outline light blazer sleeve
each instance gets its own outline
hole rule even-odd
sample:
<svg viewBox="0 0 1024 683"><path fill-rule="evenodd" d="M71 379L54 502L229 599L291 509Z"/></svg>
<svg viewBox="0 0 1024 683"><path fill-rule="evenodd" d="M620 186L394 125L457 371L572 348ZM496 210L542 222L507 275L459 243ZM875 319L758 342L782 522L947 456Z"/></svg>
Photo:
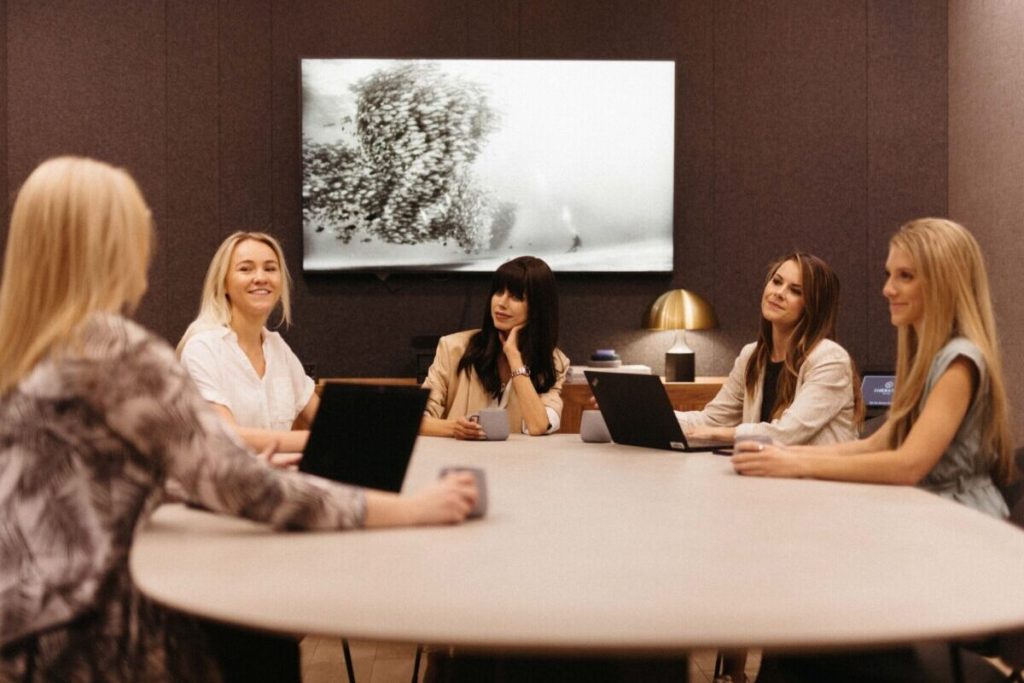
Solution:
<svg viewBox="0 0 1024 683"><path fill-rule="evenodd" d="M782 444L835 443L857 438L857 428L854 416L854 395L852 362L846 350L831 340L822 340L811 352L804 362L799 372L794 400L780 416L770 422L758 422L761 405L760 395L756 397L756 406L751 405L743 423L736 428L736 441L753 434L765 435Z"/></svg>
<svg viewBox="0 0 1024 683"><path fill-rule="evenodd" d="M736 360L726 382L715 397L700 411L675 412L682 429L699 426L726 427L733 427L743 421L744 407L746 402L745 375L746 367L756 345L752 343L744 346Z"/></svg>
<svg viewBox="0 0 1024 683"><path fill-rule="evenodd" d="M456 392L458 380L457 374L458 364L465 352L466 344L476 330L440 337L434 359L428 371L427 376L422 386L430 391L425 410L426 414L434 418L446 419Z"/></svg>
<svg viewBox="0 0 1024 683"><path fill-rule="evenodd" d="M539 396L547 409L556 413L560 422L560 418L563 407L563 400L561 396L562 389L566 379L570 362L568 358L561 350L556 348L553 354L553 365L555 373L555 381L551 388L546 392Z"/></svg>

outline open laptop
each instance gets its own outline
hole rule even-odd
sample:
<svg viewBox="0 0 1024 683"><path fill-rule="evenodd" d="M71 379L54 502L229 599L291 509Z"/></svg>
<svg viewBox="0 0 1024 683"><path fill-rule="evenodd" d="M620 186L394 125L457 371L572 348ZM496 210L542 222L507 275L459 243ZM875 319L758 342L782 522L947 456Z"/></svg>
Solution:
<svg viewBox="0 0 1024 683"><path fill-rule="evenodd" d="M299 470L341 482L387 491L400 492L418 432L429 391L415 386L391 386L326 383L299 466Z"/></svg>
<svg viewBox="0 0 1024 683"><path fill-rule="evenodd" d="M729 442L687 439L679 424L661 379L657 375L588 371L584 374L598 404L613 441L620 444L687 452L712 450L732 446Z"/></svg>

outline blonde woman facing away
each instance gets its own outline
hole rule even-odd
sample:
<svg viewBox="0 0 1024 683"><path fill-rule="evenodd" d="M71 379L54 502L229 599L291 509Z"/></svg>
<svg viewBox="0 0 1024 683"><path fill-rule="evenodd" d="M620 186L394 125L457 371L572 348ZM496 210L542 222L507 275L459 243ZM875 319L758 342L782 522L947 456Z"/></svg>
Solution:
<svg viewBox="0 0 1024 683"><path fill-rule="evenodd" d="M687 435L726 441L740 440L751 435L767 436L781 444L823 444L843 442L856 438L863 409L854 366L848 353L834 341L838 314L840 287L838 278L825 261L811 254L796 251L771 264L761 298L761 318L758 339L742 349L725 384L717 395L703 410L676 413Z"/></svg>
<svg viewBox="0 0 1024 683"><path fill-rule="evenodd" d="M124 316L136 306L146 290L152 228L150 212L130 174L94 160L65 157L46 161L27 178L13 206L0 291L0 538L0 680L177 680L214 681L234 675L219 665L197 619L163 608L138 593L129 577L128 558L134 532L163 498L164 482L173 477L194 500L218 512L239 515L283 529L327 529L459 522L466 517L477 496L472 476L449 477L407 497L341 485L298 473L272 469L245 448L199 394L167 344ZM263 678L299 680L297 649L292 641L286 663ZM265 651L258 648L247 654L257 661Z"/></svg>
<svg viewBox="0 0 1024 683"><path fill-rule="evenodd" d="M898 330L896 385L892 405L884 425L868 438L835 446L795 448L768 447L747 443L733 459L735 470L744 475L803 477L919 486L996 517L1007 517L1008 509L992 478L1007 480L1013 471L1007 402L988 281L981 250L972 235L960 225L946 219L926 218L904 224L890 240L883 294L889 303L890 321Z"/></svg>
<svg viewBox="0 0 1024 683"><path fill-rule="evenodd" d="M430 390L426 415L421 426L421 434L468 439L485 438L480 425L468 419L483 407L507 408L511 430L538 436L559 430L562 409L561 391L570 361L558 348L558 297L553 273L542 259L524 255L502 264L494 274L480 329L460 332L441 338L424 386Z"/></svg>
<svg viewBox="0 0 1024 683"><path fill-rule="evenodd" d="M223 241L211 261L204 283L199 313L176 347L179 358L199 388L200 393L252 448L259 450L273 443L283 452L301 453L308 438L308 429L319 405L313 380L306 375L299 360L278 332L268 329L268 319L279 310L281 323L290 324L290 278L280 244L270 235L257 232L235 232Z"/></svg>

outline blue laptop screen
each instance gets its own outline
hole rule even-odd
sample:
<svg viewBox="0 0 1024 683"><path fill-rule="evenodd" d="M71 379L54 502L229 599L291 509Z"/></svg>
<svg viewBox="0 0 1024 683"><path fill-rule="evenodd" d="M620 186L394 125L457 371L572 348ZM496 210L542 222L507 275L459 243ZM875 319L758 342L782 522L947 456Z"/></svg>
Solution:
<svg viewBox="0 0 1024 683"><path fill-rule="evenodd" d="M895 375L865 375L862 380L862 392L865 405L869 407L887 407L891 405L895 386Z"/></svg>

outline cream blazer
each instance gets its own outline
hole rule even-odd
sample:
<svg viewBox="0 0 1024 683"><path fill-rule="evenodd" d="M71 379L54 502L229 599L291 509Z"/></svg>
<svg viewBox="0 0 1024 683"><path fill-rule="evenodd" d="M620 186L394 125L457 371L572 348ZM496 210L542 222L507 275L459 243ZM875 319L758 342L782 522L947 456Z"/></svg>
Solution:
<svg viewBox="0 0 1024 683"><path fill-rule="evenodd" d="M763 393L763 374L758 380L753 395L748 397L745 387L745 373L748 362L757 346L754 342L743 347L726 382L713 400L701 411L676 412L682 428L695 426L736 427L736 441L753 434L770 436L776 442L789 445L838 443L858 438L858 428L854 419L854 376L850 355L839 344L827 339L818 343L805 360L799 371L793 403L778 417L770 422L760 422Z"/></svg>
<svg viewBox="0 0 1024 683"><path fill-rule="evenodd" d="M469 368L469 374L458 372L458 365L464 354L471 338L479 330L469 330L445 336L439 340L435 357L423 386L431 391L425 408L428 415L443 419L465 417L491 405L494 397L486 391L474 368ZM569 365L569 359L556 347L553 355L556 378L553 387L539 396L545 406L555 412L560 418L563 404L561 393ZM522 432L523 416L514 389L510 389L507 408L511 433Z"/></svg>

